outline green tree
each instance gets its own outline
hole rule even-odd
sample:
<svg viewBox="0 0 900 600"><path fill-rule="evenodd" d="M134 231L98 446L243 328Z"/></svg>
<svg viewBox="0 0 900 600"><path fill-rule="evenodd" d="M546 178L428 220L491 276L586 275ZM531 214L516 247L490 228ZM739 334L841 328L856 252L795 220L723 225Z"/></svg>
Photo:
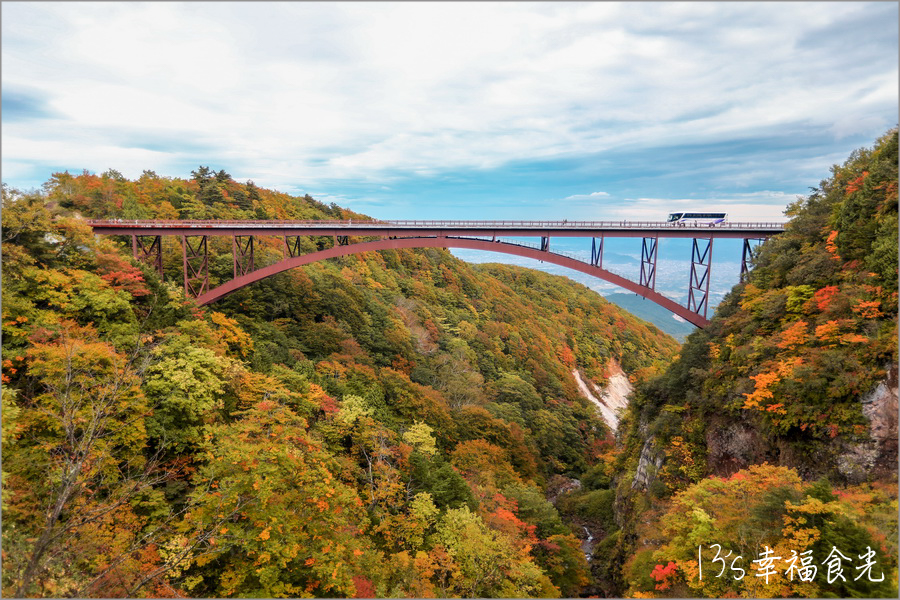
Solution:
<svg viewBox="0 0 900 600"><path fill-rule="evenodd" d="M372 565L366 563L367 544L365 534L368 520L357 492L338 480L329 467L333 459L307 435L305 421L287 408L267 400L242 413L235 423L211 426L201 448L206 463L197 471L191 507L184 521L189 536L210 529L218 532L202 547L198 547L186 572L185 586L196 594L224 597L239 593L260 597L309 595L353 596L356 592L355 576L370 572Z"/></svg>
<svg viewBox="0 0 900 600"><path fill-rule="evenodd" d="M197 345L197 340L185 334L178 333L169 336L151 352L153 363L146 369L143 386L145 392L157 408L148 424L150 435L177 453L192 451L202 439L204 426L221 418L221 411L224 407L224 395L227 375L232 363L230 359L216 354L213 350Z"/></svg>

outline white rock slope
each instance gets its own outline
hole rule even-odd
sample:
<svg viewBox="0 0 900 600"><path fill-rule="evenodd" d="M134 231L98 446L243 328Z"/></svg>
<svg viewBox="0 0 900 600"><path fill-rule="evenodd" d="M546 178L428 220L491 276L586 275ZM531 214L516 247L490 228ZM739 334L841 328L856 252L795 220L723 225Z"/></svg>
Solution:
<svg viewBox="0 0 900 600"><path fill-rule="evenodd" d="M614 432L617 428L619 420L618 412L628 406L629 396L633 388L627 377L617 362L611 360L610 367L610 374L606 388L601 391L590 380L586 380L577 369L573 371L573 375L582 394L596 406L601 416Z"/></svg>

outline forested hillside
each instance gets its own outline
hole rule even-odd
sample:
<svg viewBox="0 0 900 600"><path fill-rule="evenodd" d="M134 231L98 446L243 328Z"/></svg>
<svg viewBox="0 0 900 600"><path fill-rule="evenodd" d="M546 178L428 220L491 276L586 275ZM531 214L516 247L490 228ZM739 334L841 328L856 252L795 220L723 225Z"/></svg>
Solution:
<svg viewBox="0 0 900 600"><path fill-rule="evenodd" d="M180 248L174 239L163 247L165 279L131 259L128 239L94 237L82 218L367 219L345 209L236 182L226 173L201 167L189 181L146 172L134 182L116 173L55 174L39 193L3 189L3 594L38 596L371 596L892 597L897 594L897 131L891 131L869 149L860 149L790 208L787 231L761 245L751 276L724 299L707 329L693 332L683 346L577 284L543 273L500 265L468 265L439 250L385 251L316 263L265 279L205 308L183 298ZM573 371L602 384L619 363L637 388L615 436L578 391ZM210 239L211 286L232 277L231 239ZM259 239L257 268L281 258L281 241ZM579 535L593 535L592 561L585 561ZM331 238L307 238L302 251L332 245ZM843 555L843 577L835 577L834 549Z"/></svg>
<svg viewBox="0 0 900 600"><path fill-rule="evenodd" d="M597 550L615 558L597 573L608 593L647 596L708 596L895 597L897 593L897 229L897 133L894 129L869 149L860 149L807 196L789 206L787 231L763 244L747 283L736 286L719 306L709 328L693 332L666 373L639 386L621 429L623 449L617 461L616 511L619 523ZM820 574L805 581L789 572L789 558L810 551ZM714 544L721 545L721 556L742 557L746 577L728 571L721 577ZM849 559L842 581L823 564L834 547ZM777 574L762 580L759 558L767 546ZM857 569L870 548L877 566L867 575ZM706 576L700 580L701 557Z"/></svg>
<svg viewBox="0 0 900 600"><path fill-rule="evenodd" d="M237 182L227 174L201 167L189 181L147 173L134 182L111 170L101 175L57 173L36 193L3 188L3 376L3 593L7 596L429 596L508 597L579 595L592 581L574 526L546 497L559 480L612 475L615 457L613 436L578 390L572 375L576 368L602 386L613 359L636 381L660 373L678 349L674 340L566 279L513 267L467 265L444 251L386 251L317 263L266 279L206 308L185 299L181 285L181 250L172 239L164 246L165 278L131 259L129 239L94 237L83 218L304 219L367 218L343 209ZM210 239L211 285L232 277L231 239ZM257 249L257 268L280 257L280 241L262 239ZM310 251L332 242L310 237L301 249Z"/></svg>

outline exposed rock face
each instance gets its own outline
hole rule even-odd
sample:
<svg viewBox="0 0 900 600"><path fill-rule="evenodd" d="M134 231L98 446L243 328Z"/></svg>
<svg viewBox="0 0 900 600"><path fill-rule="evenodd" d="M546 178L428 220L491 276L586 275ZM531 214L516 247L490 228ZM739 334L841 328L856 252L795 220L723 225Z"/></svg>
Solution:
<svg viewBox="0 0 900 600"><path fill-rule="evenodd" d="M864 443L850 444L845 446L845 451L837 457L836 464L838 472L845 477L852 483L859 483L865 481L873 471L878 455L878 450L873 442Z"/></svg>
<svg viewBox="0 0 900 600"><path fill-rule="evenodd" d="M573 370L573 375L582 394L595 405L601 416L615 434L619 421L619 413L627 407L633 387L618 362L611 359L608 368L608 383L602 391L590 380L585 377L577 370ZM654 440L651 436L644 444L632 488L646 489L655 478L665 458L665 454L654 447Z"/></svg>
<svg viewBox="0 0 900 600"><path fill-rule="evenodd" d="M716 418L707 429L706 438L708 463L711 471L717 475L726 477L752 464L763 462L766 458L764 453L765 445L759 438L758 431L741 422L723 422Z"/></svg>
<svg viewBox="0 0 900 600"><path fill-rule="evenodd" d="M605 388L601 391L588 379L584 378L577 369L572 372L581 393L596 406L602 418L615 433L619 420L619 411L626 408L633 388L628 378L617 361L611 360L608 369L609 373L608 382Z"/></svg>
<svg viewBox="0 0 900 600"><path fill-rule="evenodd" d="M632 483L632 489L642 489L646 490L649 486L656 478L657 474L665 459L665 454L655 447L655 440L652 436L645 443L642 449L638 465L634 479Z"/></svg>
<svg viewBox="0 0 900 600"><path fill-rule="evenodd" d="M879 444L880 455L888 454L887 459L894 463L897 458L898 432L898 364L892 364L887 367L888 376L886 380L882 382L869 394L862 399L863 413L870 421L870 435Z"/></svg>
<svg viewBox="0 0 900 600"><path fill-rule="evenodd" d="M888 377L860 399L863 414L869 421L869 440L860 443L838 442L832 446L819 446L814 456L800 454L785 440L768 440L761 438L758 431L749 423L713 417L706 434L707 453L710 471L719 476L727 476L750 465L767 461L797 469L806 478L817 478L835 470L850 483L859 483L875 477L887 477L896 472L898 453L898 405L897 364L887 366Z"/></svg>
<svg viewBox="0 0 900 600"><path fill-rule="evenodd" d="M559 475L554 475L547 484L547 498L554 506L559 497L563 495L581 488L581 484L580 480L566 477Z"/></svg>
<svg viewBox="0 0 900 600"><path fill-rule="evenodd" d="M888 377L861 399L863 415L869 420L870 441L847 445L844 452L838 457L837 466L839 472L851 481L857 482L867 480L871 475L882 476L896 473L898 454L898 364L887 365Z"/></svg>

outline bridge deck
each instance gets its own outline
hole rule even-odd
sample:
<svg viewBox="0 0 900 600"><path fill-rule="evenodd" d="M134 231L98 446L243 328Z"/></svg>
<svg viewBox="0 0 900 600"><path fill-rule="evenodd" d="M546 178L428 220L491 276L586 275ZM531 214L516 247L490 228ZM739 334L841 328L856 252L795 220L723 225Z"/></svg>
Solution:
<svg viewBox="0 0 900 600"><path fill-rule="evenodd" d="M470 221L457 220L327 221L241 221L219 220L93 220L87 222L96 233L130 235L286 235L437 236L471 236L574 237L627 237L742 238L765 237L783 232L784 224L775 222L727 222L714 225L678 225L667 222L643 221Z"/></svg>

